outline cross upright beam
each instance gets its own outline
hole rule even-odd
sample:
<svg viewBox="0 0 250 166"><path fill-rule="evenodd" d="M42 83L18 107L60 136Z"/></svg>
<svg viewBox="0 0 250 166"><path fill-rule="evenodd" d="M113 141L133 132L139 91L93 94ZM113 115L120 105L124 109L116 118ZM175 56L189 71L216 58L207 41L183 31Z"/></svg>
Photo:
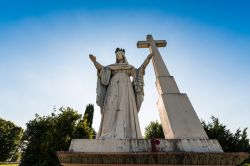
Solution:
<svg viewBox="0 0 250 166"><path fill-rule="evenodd" d="M154 70L156 75L156 77L165 76L169 76L169 73L165 64L162 58L158 49L158 47L166 47L167 42L165 41L167 40L154 40L152 35L147 35L146 40L147 41L138 41L137 44L137 48L149 48L150 52L154 54L153 59Z"/></svg>
<svg viewBox="0 0 250 166"><path fill-rule="evenodd" d="M167 43L165 40L154 40L152 35L147 35L146 41L137 41L137 48L149 48L150 53L154 55L152 60L156 77L156 85L159 96L159 99L157 103L159 113L164 133L166 139L182 139L186 138L199 139L208 139L208 138L200 122L198 117L195 112L193 107L186 94L180 93L180 92L173 76L170 75L164 62L158 49L158 47L165 47Z"/></svg>

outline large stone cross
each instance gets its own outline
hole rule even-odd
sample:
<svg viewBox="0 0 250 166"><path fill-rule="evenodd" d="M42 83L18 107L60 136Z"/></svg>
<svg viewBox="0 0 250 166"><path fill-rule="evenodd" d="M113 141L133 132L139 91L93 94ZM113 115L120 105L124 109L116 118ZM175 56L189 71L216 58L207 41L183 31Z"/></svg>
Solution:
<svg viewBox="0 0 250 166"><path fill-rule="evenodd" d="M153 63L155 71L156 77L169 75L169 73L163 60L157 47L166 47L167 42L165 41L167 40L154 40L152 35L147 35L146 41L138 41L137 43L137 47L140 48L149 48L150 52L154 54L153 59Z"/></svg>
<svg viewBox="0 0 250 166"><path fill-rule="evenodd" d="M208 139L208 138L200 122L198 117L195 112L193 107L186 94L180 93L180 92L176 83L173 76L170 75L157 47L165 47L167 42L164 40L154 40L152 35L147 35L147 41L138 41L137 46L139 48L149 48L149 52L153 54L153 60L152 58L155 73L156 77L156 84L159 96L159 99L157 103L159 113L164 133L166 139L182 139L186 138L197 139Z"/></svg>

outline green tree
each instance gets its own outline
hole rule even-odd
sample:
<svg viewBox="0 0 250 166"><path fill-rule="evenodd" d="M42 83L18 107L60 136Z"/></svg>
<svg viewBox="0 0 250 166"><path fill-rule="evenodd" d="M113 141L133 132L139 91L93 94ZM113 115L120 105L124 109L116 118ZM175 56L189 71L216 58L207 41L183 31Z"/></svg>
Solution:
<svg viewBox="0 0 250 166"><path fill-rule="evenodd" d="M94 105L92 104L88 104L86 107L83 118L86 122L87 123L89 128L92 128L93 119L94 111Z"/></svg>
<svg viewBox="0 0 250 166"><path fill-rule="evenodd" d="M217 139L225 152L250 152L250 145L249 140L247 136L247 127L243 130L238 129L235 133L233 133L224 125L220 123L219 119L213 116L211 117L212 121L207 123L203 121L202 120L202 125L207 134L210 139ZM145 137L146 139L155 138L164 138L163 130L162 129L162 125L156 121L157 122L150 122L150 124L146 127L145 132Z"/></svg>
<svg viewBox="0 0 250 166"><path fill-rule="evenodd" d="M81 138L88 139L92 139L94 138L96 134L93 128L92 127L94 111L94 106L92 104L88 104L90 105L87 105L85 110L83 118L80 120L76 127L75 133L74 134L74 138Z"/></svg>
<svg viewBox="0 0 250 166"><path fill-rule="evenodd" d="M158 138L165 138L164 135L162 125L156 121L154 122L153 120L147 127L146 125L145 132L145 139Z"/></svg>
<svg viewBox="0 0 250 166"><path fill-rule="evenodd" d="M36 115L34 120L29 121L27 124L27 128L24 135L23 139L25 140L26 144L23 152L20 166L30 166L28 165L37 166L46 166L51 165L55 166L60 165L56 156L56 152L61 150L66 151L69 149L70 143L72 138L78 138L75 134L77 129L80 125L82 116L76 111L71 108L67 107L67 108L59 108L59 115L54 112L48 116L42 116ZM80 133L79 138L83 137ZM89 133L83 131L87 134Z"/></svg>
<svg viewBox="0 0 250 166"><path fill-rule="evenodd" d="M0 161L4 161L8 160L12 161L16 161L18 157L20 149L21 139L23 134L23 130L22 128L17 126L13 123L9 121L3 120L5 119L0 118Z"/></svg>
<svg viewBox="0 0 250 166"><path fill-rule="evenodd" d="M235 133L233 133L224 125L220 123L219 119L213 116L211 117L212 121L207 123L203 121L202 122L203 128L204 128L207 134L210 139L217 139L225 152L250 152L250 147L249 140L247 137L247 128L241 131L239 128Z"/></svg>

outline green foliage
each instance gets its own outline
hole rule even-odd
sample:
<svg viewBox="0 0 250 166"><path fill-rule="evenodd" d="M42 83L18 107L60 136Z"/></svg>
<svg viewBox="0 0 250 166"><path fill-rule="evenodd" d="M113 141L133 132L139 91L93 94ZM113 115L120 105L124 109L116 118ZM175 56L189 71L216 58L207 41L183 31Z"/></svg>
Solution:
<svg viewBox="0 0 250 166"><path fill-rule="evenodd" d="M204 123L206 122L202 121L203 128L204 128L207 134L210 139L217 139L225 152L250 152L250 147L249 140L247 137L247 127L243 130L238 129L235 133L233 133L224 125L220 123L219 119L212 116L212 118L211 116L212 122ZM157 122L150 122L150 124L146 127L145 132L145 137L146 139L155 138L164 138L163 130L162 129L162 125L156 121Z"/></svg>
<svg viewBox="0 0 250 166"><path fill-rule="evenodd" d="M94 111L94 106L92 104L88 104L90 105L87 105L84 113L83 119L81 119L76 127L76 130L74 134L75 138L94 139L92 138L94 138L96 134L93 128L92 127Z"/></svg>
<svg viewBox="0 0 250 166"><path fill-rule="evenodd" d="M42 116L36 115L34 120L29 121L27 124L27 128L24 135L23 139L24 139L26 143L22 157L20 166L46 166L51 165L55 166L59 165L58 158L57 160L56 153L58 151L68 151L70 143L72 138L86 138L90 137L88 132L89 130L83 122L84 121L79 113L71 108L67 107L67 108L59 108L59 114L56 115L54 112L48 116ZM81 129L81 133L76 131Z"/></svg>
<svg viewBox="0 0 250 166"><path fill-rule="evenodd" d="M84 139L93 139L95 136L95 132L93 128L89 128L87 121L83 119L81 119L77 125L75 129L74 136L73 138Z"/></svg>
<svg viewBox="0 0 250 166"><path fill-rule="evenodd" d="M246 163L244 163L243 166L250 166L250 164Z"/></svg>
<svg viewBox="0 0 250 166"><path fill-rule="evenodd" d="M5 160L15 161L17 160L20 148L21 140L23 134L23 130L22 128L17 126L13 123L9 121L3 120L5 119L0 118L0 161L7 161Z"/></svg>
<svg viewBox="0 0 250 166"><path fill-rule="evenodd" d="M85 120L89 127L90 128L92 128L93 119L94 111L94 105L90 104L88 105L86 106L88 107L86 107L83 119Z"/></svg>
<svg viewBox="0 0 250 166"><path fill-rule="evenodd" d="M224 125L219 122L219 119L213 116L211 117L212 121L213 122L206 123L203 121L202 120L202 124L207 134L210 139L217 139L225 152L250 152L250 147L249 140L247 137L247 128L245 128L242 132L239 128L235 133L233 133Z"/></svg>
<svg viewBox="0 0 250 166"><path fill-rule="evenodd" d="M165 138L164 135L163 131L162 126L159 122L158 124L158 121L152 121L147 127L146 125L145 132L145 139L158 138Z"/></svg>

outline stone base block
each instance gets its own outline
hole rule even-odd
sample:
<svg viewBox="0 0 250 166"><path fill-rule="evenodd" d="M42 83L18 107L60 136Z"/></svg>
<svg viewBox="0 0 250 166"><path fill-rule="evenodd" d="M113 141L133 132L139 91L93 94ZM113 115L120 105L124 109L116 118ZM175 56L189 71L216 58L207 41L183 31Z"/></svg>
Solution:
<svg viewBox="0 0 250 166"><path fill-rule="evenodd" d="M154 139L150 140L142 139L116 139L112 140L84 139L73 139L71 143L69 151L76 152L223 152L221 147L217 140L207 139Z"/></svg>
<svg viewBox="0 0 250 166"><path fill-rule="evenodd" d="M182 152L159 152L137 153L94 153L72 152L58 152L57 154L61 164L64 166L87 166L85 165L92 166L106 165L115 166L115 165L124 166L130 165L137 166L151 166L155 165L159 166L168 165L178 166L179 165L186 165L186 166L190 165L194 166L195 165L205 166L216 165L222 165L233 166L240 165L243 161L249 157L249 153L204 153Z"/></svg>
<svg viewBox="0 0 250 166"><path fill-rule="evenodd" d="M165 138L170 139L187 139L185 138L194 139L209 139L191 103L187 95L182 93L163 93L165 94L161 94L157 104L158 109L165 137Z"/></svg>

